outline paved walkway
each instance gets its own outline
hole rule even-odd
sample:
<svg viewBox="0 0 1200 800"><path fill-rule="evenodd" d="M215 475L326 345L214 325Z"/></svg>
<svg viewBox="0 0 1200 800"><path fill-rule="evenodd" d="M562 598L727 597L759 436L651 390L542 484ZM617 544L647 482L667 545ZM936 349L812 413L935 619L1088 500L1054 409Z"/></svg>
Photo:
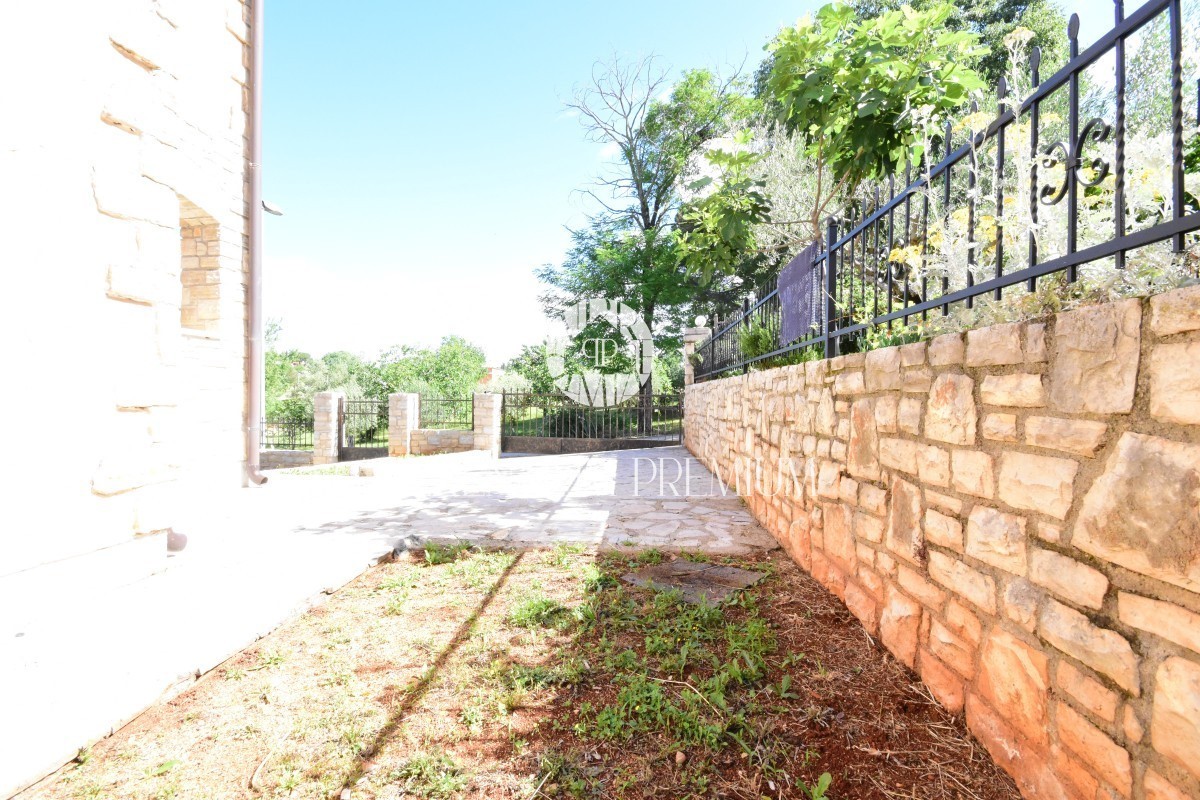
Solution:
<svg viewBox="0 0 1200 800"><path fill-rule="evenodd" d="M274 473L265 487L198 499L188 549L157 574L123 586L105 586L103 575L83 574L56 580L53 586L22 587L19 597L0 597L0 796L64 763L80 748L137 715L165 692L216 666L399 546L419 547L424 541L466 541L499 546L543 546L561 542L584 543L598 548L655 547L735 554L776 546L733 493L678 447L606 453L490 459L478 453L360 462L355 469L371 477Z"/></svg>

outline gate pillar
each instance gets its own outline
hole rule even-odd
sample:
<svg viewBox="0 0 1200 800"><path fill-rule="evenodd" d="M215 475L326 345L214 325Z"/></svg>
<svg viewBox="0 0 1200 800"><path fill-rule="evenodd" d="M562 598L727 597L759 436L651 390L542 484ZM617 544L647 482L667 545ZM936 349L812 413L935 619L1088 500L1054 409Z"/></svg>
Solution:
<svg viewBox="0 0 1200 800"><path fill-rule="evenodd" d="M419 427L420 411L420 396L416 393L393 393L388 396L389 408L388 443L388 455L394 457L411 455L411 447L412 431Z"/></svg>
<svg viewBox="0 0 1200 800"><path fill-rule="evenodd" d="M501 419L503 395L496 393L474 393L473 398L473 426L474 440L473 449L488 451L494 458L499 456L501 445Z"/></svg>
<svg viewBox="0 0 1200 800"><path fill-rule="evenodd" d="M338 462L343 420L343 392L318 392L313 399L314 422L313 465L333 464Z"/></svg>

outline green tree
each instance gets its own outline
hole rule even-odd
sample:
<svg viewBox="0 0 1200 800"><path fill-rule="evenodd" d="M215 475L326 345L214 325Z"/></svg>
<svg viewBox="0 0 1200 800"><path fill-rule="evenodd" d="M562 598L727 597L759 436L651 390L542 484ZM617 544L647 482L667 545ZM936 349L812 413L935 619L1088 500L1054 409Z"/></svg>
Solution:
<svg viewBox="0 0 1200 800"><path fill-rule="evenodd" d="M754 227L770 223L807 224L808 242L821 240L823 218L842 207L861 184L895 173L907 162L921 163L928 130L938 131L985 84L966 64L978 55L975 33L951 30L946 23L953 9L945 4L920 11L907 7L862 20L852 6L832 2L793 27L783 29L767 47L772 53L771 70L762 87L788 135L787 143L809 162L812 187L802 220L772 221L767 197L762 194L763 183L749 173L759 157L747 152L715 153L710 156L722 174L715 190L686 207L680 216L697 224L685 237L682 253L692 272L729 271L739 258L756 250Z"/></svg>
<svg viewBox="0 0 1200 800"><path fill-rule="evenodd" d="M1008 55L1004 39L1017 27L1027 28L1035 33L1029 45L1041 47L1043 54L1043 74L1048 74L1067 60L1066 21L1061 11L1050 0L973 0L969 2L954 4L944 23L945 28L952 31L968 31L976 35L981 45L978 53L966 64L978 72L988 87L996 87L1002 76L1007 76ZM945 4L944 0L849 0L859 20L864 21L908 6L919 12L926 12ZM1111 7L1105 11L1111 15Z"/></svg>
<svg viewBox="0 0 1200 800"><path fill-rule="evenodd" d="M382 398L393 392L415 392L435 397L458 398L469 396L486 373L486 357L482 349L460 337L451 335L443 338L437 349L418 348L406 345L393 347L384 353L375 365L376 390Z"/></svg>

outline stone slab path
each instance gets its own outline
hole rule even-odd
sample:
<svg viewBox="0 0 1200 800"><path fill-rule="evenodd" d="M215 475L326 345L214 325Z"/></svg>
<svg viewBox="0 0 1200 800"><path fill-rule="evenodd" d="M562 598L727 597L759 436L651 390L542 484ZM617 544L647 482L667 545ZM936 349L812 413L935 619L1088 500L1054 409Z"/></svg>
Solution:
<svg viewBox="0 0 1200 800"><path fill-rule="evenodd" d="M54 580L0 580L0 754L0 798L62 765L81 748L131 719L168 691L209 670L353 578L397 547L416 547L427 541L522 547L580 543L599 548L645 547L733 554L777 546L734 495L681 448L493 459L479 453L359 462L354 469L371 477L273 473L264 487L191 498L188 550L148 577L118 582L109 571L60 564ZM29 534L53 535L51 515L46 530Z"/></svg>

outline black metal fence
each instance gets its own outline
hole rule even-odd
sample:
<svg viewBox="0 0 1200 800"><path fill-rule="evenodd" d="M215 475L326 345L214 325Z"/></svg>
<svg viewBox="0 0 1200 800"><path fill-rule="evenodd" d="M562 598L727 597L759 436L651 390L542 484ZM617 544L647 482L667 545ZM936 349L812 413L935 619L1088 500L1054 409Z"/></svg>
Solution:
<svg viewBox="0 0 1200 800"><path fill-rule="evenodd" d="M851 204L843 220L828 220L822 251L814 261L822 289L820 323L798 341L779 341L782 310L777 289L745 302L741 313L715 326L714 334L698 346L694 360L698 379L862 349L867 334L877 336L876 345L899 343L917 334L906 326L987 298L997 301L1037 290L1038 281L1050 275L1073 284L1081 266L1104 260L1101 267L1124 271L1129 251L1168 241L1176 254L1192 244L1200 224L1200 185L1186 186L1184 170L1200 170L1200 137L1184 137L1183 18L1180 0L1149 0L1126 18L1122 0L1115 0L1115 27L1081 53L1078 39L1079 19L1073 14L1068 27L1070 60L1045 81L1040 78L1040 54L1035 47L1028 62L1028 85L1018 97L1003 80L998 88L999 106L990 124L957 135L949 124L933 144L943 155L939 163L908 165L899 193L897 175ZM1139 69L1136 92L1127 82L1127 41L1134 37L1165 36L1170 70ZM1127 153L1132 128L1146 125L1144 98L1162 81L1170 108L1158 130L1147 134ZM1135 205L1129 160L1138 159L1138 179L1148 170L1170 170L1159 188L1138 186L1136 194L1151 192L1151 203ZM1113 81L1088 79L1092 91L1081 101L1081 82L1091 66L1111 64ZM1153 134L1170 139L1163 156L1151 151ZM957 254L947 245L956 229L963 246ZM1200 84L1198 80L1196 120L1200 125ZM1089 230L1080 229L1081 214L1087 215Z"/></svg>
<svg viewBox="0 0 1200 800"><path fill-rule="evenodd" d="M343 402L343 416L341 449L344 457L347 451L376 450L382 449L385 455L388 445L388 425L389 417L387 400L365 399L348 399ZM369 454L361 454L354 454L362 457Z"/></svg>
<svg viewBox="0 0 1200 800"><path fill-rule="evenodd" d="M260 430L260 449L312 450L313 446L314 421L311 416L306 419L289 418L285 419L274 419L268 418L261 421Z"/></svg>
<svg viewBox="0 0 1200 800"><path fill-rule="evenodd" d="M419 417L419 427L425 429L470 430L474 427L473 398L469 396L465 398L429 398L422 396L420 400Z"/></svg>
<svg viewBox="0 0 1200 800"><path fill-rule="evenodd" d="M564 395L515 392L503 396L502 436L513 436L596 439L647 438L675 442L680 441L682 426L682 396L678 394L656 394L648 398L636 397L616 406L594 407L580 405Z"/></svg>

